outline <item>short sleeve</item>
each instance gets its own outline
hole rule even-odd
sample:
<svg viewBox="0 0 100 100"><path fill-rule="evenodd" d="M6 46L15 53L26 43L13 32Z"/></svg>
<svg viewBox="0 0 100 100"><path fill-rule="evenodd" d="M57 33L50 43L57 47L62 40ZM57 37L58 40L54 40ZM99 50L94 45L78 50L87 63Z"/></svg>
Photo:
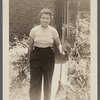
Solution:
<svg viewBox="0 0 100 100"><path fill-rule="evenodd" d="M54 34L54 40L59 37L59 35L56 29L54 28L53 32Z"/></svg>
<svg viewBox="0 0 100 100"><path fill-rule="evenodd" d="M36 29L32 28L29 35L31 37L34 39L35 37L35 30Z"/></svg>

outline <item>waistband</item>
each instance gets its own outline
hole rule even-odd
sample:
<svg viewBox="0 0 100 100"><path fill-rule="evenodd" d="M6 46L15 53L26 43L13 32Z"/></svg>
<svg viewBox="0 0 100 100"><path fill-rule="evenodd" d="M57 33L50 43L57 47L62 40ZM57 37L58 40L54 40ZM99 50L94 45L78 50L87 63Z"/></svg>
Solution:
<svg viewBox="0 0 100 100"><path fill-rule="evenodd" d="M53 47L49 47L43 48L35 46L35 49L53 49Z"/></svg>

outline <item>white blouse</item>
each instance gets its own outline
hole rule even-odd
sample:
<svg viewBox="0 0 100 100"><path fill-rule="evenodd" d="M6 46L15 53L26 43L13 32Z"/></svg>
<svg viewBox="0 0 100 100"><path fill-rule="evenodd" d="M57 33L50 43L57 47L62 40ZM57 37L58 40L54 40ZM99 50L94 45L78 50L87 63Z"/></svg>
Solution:
<svg viewBox="0 0 100 100"><path fill-rule="evenodd" d="M35 27L31 29L33 30L31 30L29 35L34 39L34 46L41 47L41 48L52 47L54 43L54 40L59 37L57 30L53 27L51 26L49 26L46 28L41 27L41 25L37 26L35 26Z"/></svg>

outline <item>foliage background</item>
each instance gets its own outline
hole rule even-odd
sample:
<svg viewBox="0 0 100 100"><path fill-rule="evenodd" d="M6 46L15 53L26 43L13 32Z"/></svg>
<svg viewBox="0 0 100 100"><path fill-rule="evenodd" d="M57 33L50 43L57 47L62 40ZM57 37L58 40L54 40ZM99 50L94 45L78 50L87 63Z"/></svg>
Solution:
<svg viewBox="0 0 100 100"><path fill-rule="evenodd" d="M39 24L38 18L38 14L42 8L49 8L53 10L54 14L54 19L53 23L56 23L52 25L54 26L57 25L57 29L60 35L61 33L61 25L62 21L61 12L62 8L61 10L61 5L63 1L64 0L15 0L17 1L13 0L9 0L9 31L10 29L9 33L10 41L13 42L15 37L19 38L17 39L22 39L24 36L25 34L27 37L31 29L35 25ZM85 11L90 10L90 0L82 0L80 5L80 9L81 11Z"/></svg>
<svg viewBox="0 0 100 100"><path fill-rule="evenodd" d="M25 34L27 37L29 33L32 28L35 25L39 24L38 15L41 10L41 9L45 8L49 8L53 10L54 12L54 0L44 0L46 1L42 0L15 0L17 1L13 0L10 0L9 3L10 4L9 7L9 12L10 10L9 15L10 15L9 22L10 28L9 26L10 32L10 41L14 41L14 38L17 36L18 39L22 39Z"/></svg>

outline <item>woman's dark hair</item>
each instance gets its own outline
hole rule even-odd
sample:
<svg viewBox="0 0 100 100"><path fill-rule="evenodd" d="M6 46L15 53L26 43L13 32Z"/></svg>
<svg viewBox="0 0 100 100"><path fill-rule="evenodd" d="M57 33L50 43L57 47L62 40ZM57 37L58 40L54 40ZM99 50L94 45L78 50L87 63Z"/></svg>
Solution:
<svg viewBox="0 0 100 100"><path fill-rule="evenodd" d="M41 10L38 16L39 20L41 18L42 14L49 14L50 16L51 21L53 18L53 13L51 9L50 9L45 8Z"/></svg>

